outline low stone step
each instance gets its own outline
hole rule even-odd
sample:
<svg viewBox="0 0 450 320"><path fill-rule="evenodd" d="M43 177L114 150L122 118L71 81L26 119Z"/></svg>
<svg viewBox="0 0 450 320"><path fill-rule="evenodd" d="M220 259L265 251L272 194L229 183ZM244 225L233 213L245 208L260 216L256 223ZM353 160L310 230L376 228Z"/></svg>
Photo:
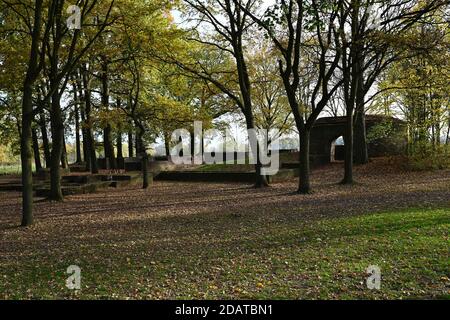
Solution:
<svg viewBox="0 0 450 320"><path fill-rule="evenodd" d="M83 164L79 165L78 164L76 165L70 165L70 171L74 173L80 173L87 172L86 167L87 166Z"/></svg>
<svg viewBox="0 0 450 320"><path fill-rule="evenodd" d="M97 182L104 181L102 178L102 176L96 175L69 175L67 176L63 176L62 179L63 182L73 183L84 184Z"/></svg>
<svg viewBox="0 0 450 320"><path fill-rule="evenodd" d="M0 184L0 191L14 191L21 192L22 190L22 184Z"/></svg>

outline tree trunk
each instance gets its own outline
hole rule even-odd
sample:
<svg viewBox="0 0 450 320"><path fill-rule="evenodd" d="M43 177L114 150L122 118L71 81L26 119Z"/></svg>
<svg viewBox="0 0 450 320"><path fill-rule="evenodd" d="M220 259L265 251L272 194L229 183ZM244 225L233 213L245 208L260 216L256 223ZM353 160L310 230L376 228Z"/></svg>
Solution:
<svg viewBox="0 0 450 320"><path fill-rule="evenodd" d="M356 95L356 102L354 130L354 163L362 165L369 163L369 159L366 128L365 107L364 79L363 72L359 66L363 65L362 60L358 66L360 74L358 78L358 85ZM360 59L364 59L361 56Z"/></svg>
<svg viewBox="0 0 450 320"><path fill-rule="evenodd" d="M81 146L80 131L80 127L79 110L78 105L75 105L75 135L76 141L75 139L76 145L76 164L81 164L82 162Z"/></svg>
<svg viewBox="0 0 450 320"><path fill-rule="evenodd" d="M109 169L117 169L117 164L114 152L114 147L112 141L112 128L110 124L108 124L104 129L104 145L105 159L108 163L109 161L110 168L106 168Z"/></svg>
<svg viewBox="0 0 450 320"><path fill-rule="evenodd" d="M117 158L119 159L123 159L123 148L122 137L122 133L120 130L117 134L117 142L116 140L117 148Z"/></svg>
<svg viewBox="0 0 450 320"><path fill-rule="evenodd" d="M354 160L355 164L363 165L369 163L369 159L367 139L366 124L365 115L364 110L357 110L355 115L354 134Z"/></svg>
<svg viewBox="0 0 450 320"><path fill-rule="evenodd" d="M311 194L310 177L310 132L306 128L300 132L300 169L299 167L300 173L299 186L298 193L301 194Z"/></svg>
<svg viewBox="0 0 450 320"><path fill-rule="evenodd" d="M35 168L36 172L42 170L42 166L40 156L40 151L38 138L37 134L36 129L33 128L32 131L32 137L33 149L35 164Z"/></svg>
<svg viewBox="0 0 450 320"><path fill-rule="evenodd" d="M83 121L83 151L84 155L85 167L86 171L90 172L94 172L93 171L91 160L91 153L92 155L91 149L92 139L91 141L92 134L92 130L91 132L89 117L87 111L85 111L85 118ZM87 104L86 99L84 104L85 110L87 110L86 106ZM94 152L95 154L95 149Z"/></svg>
<svg viewBox="0 0 450 320"><path fill-rule="evenodd" d="M136 129L135 140L136 155L139 156L140 150L141 150L139 134L139 129Z"/></svg>
<svg viewBox="0 0 450 320"><path fill-rule="evenodd" d="M32 168L32 149L31 145L32 141L33 101L32 102L33 91L33 85L39 75L38 68L39 46L42 23L42 10L43 0L36 0L35 2L33 27L31 48L27 71L23 87L21 131L21 155L22 177L22 226L30 226L33 222L33 191Z"/></svg>
<svg viewBox="0 0 450 320"><path fill-rule="evenodd" d="M62 168L67 169L69 168L68 158L67 149L65 138L65 133L63 133L63 145L61 159L61 164Z"/></svg>
<svg viewBox="0 0 450 320"><path fill-rule="evenodd" d="M88 133L86 129L84 127L82 130L82 138L83 136L82 145L82 153L84 162L81 162L85 164L89 162L90 160L89 150L88 143L88 136L87 138ZM85 121L86 120L83 120L83 124Z"/></svg>
<svg viewBox="0 0 450 320"><path fill-rule="evenodd" d="M170 139L169 134L165 133L164 134L164 144L166 155L168 159L169 161L170 159ZM203 148L202 150L204 150Z"/></svg>
<svg viewBox="0 0 450 320"><path fill-rule="evenodd" d="M91 98L90 83L89 83L87 66L85 64L83 67L82 73L84 92L84 102L86 121L85 125L86 129L86 143L88 151L86 153L87 156L86 161L86 170L94 174L98 174L99 172L96 153L96 144L93 132L93 125L91 117Z"/></svg>
<svg viewBox="0 0 450 320"><path fill-rule="evenodd" d="M260 149L260 145L258 141L257 144L257 159L255 167L256 173L256 180L255 187L258 188L264 188L269 186L268 179L267 181L267 176L262 174L262 170L263 166L261 162Z"/></svg>
<svg viewBox="0 0 450 320"><path fill-rule="evenodd" d="M441 126L439 121L440 121L438 117L435 121L435 123L437 135L436 136L436 145L439 146L441 145Z"/></svg>
<svg viewBox="0 0 450 320"><path fill-rule="evenodd" d="M252 111L249 107L245 114L246 122L249 135L249 141L254 140L256 145L256 150L250 150L252 154L254 160L256 160L255 167L255 188L264 188L269 186L269 184L266 176L262 174L262 167L260 151L260 144L257 136L255 130L254 120ZM251 105L251 102L246 102L250 105ZM251 132L255 132L255 134L250 134Z"/></svg>
<svg viewBox="0 0 450 320"><path fill-rule="evenodd" d="M150 185L149 176L148 163L149 159L146 151L145 149L142 153L142 164L143 182L143 189L148 189L149 185Z"/></svg>
<svg viewBox="0 0 450 320"><path fill-rule="evenodd" d="M191 155L191 159L192 163L194 163L195 153L195 136L194 129L192 129L192 131L190 133L190 143Z"/></svg>
<svg viewBox="0 0 450 320"><path fill-rule="evenodd" d="M86 114L86 108L85 99L83 94L83 90L82 81L83 81L82 74L82 69L77 70L75 78L75 86L79 102L79 111L81 122L80 127L81 125L82 137L82 150L84 162L87 166L90 160L89 148L88 143L88 131L86 127L87 123Z"/></svg>
<svg viewBox="0 0 450 320"><path fill-rule="evenodd" d="M22 104L22 120L21 125L22 129L21 136L21 155L22 177L22 226L30 226L33 222L33 191L32 168L32 149L31 145L32 141L32 118L33 120L32 111L32 83L26 80L24 86Z"/></svg>
<svg viewBox="0 0 450 320"><path fill-rule="evenodd" d="M40 124L41 133L43 145L46 168L50 167L51 158L51 154L48 136L47 131L46 121L44 112L42 111L40 114L39 124Z"/></svg>
<svg viewBox="0 0 450 320"><path fill-rule="evenodd" d="M141 164L142 168L143 182L143 189L147 189L150 185L150 180L148 166L148 162L149 160L145 145L143 141L144 131L141 127L141 129L139 129L139 133L137 136L139 143L138 142L139 148L139 154L142 158L142 162Z"/></svg>
<svg viewBox="0 0 450 320"><path fill-rule="evenodd" d="M450 143L450 120L449 120L447 132L446 137L446 144L449 145ZM449 117L450 119L450 114Z"/></svg>
<svg viewBox="0 0 450 320"><path fill-rule="evenodd" d="M106 169L117 169L117 164L116 159L114 153L114 147L112 141L112 128L109 122L104 129L104 146L105 160L107 164L109 161L110 168ZM105 58L103 58L102 67L102 74L101 78L102 82L102 93L101 98L102 102L102 106L105 110L109 110L109 90L108 63Z"/></svg>
<svg viewBox="0 0 450 320"><path fill-rule="evenodd" d="M354 140L353 133L353 110L348 109L347 114L346 133L344 138L345 146L345 171L344 178L342 184L348 185L353 184L353 138Z"/></svg>
<svg viewBox="0 0 450 320"><path fill-rule="evenodd" d="M51 179L50 184L50 192L49 199L56 201L63 201L63 197L61 187L61 174L60 165L63 153L64 133L64 126L62 121L62 117L60 103L60 97L56 90L52 97L51 108L52 108L51 113L52 141L51 161L50 176Z"/></svg>
<svg viewBox="0 0 450 320"><path fill-rule="evenodd" d="M117 168L122 168L122 166L124 163L123 151L122 134L121 127L120 125L118 126L116 142L117 152ZM117 98L117 106L119 110L121 107L121 99ZM119 164L120 162L120 166Z"/></svg>
<svg viewBox="0 0 450 320"><path fill-rule="evenodd" d="M345 65L350 61L351 62L350 69L344 68L344 89L347 93L345 98L347 119L346 128L346 133L344 138L345 142L345 169L344 178L341 184L353 184L354 143L354 119L355 105L358 106L358 99L361 100L361 93L363 89L361 86L363 74L362 66L360 64L362 60L362 53L361 40L358 35L360 26L359 21L359 16L360 0L351 0L352 6L351 17L352 21L351 25L352 33L352 42L350 48L350 56L348 61L346 61Z"/></svg>
<svg viewBox="0 0 450 320"><path fill-rule="evenodd" d="M118 130L116 143L117 147L117 168L124 169L124 164L123 149L122 136L122 132L119 130Z"/></svg>
<svg viewBox="0 0 450 320"><path fill-rule="evenodd" d="M86 163L91 160L87 160L90 158L88 154L88 150L89 150L87 142L87 133L85 129L83 127L82 132L82 153L84 161L84 163ZM85 120L82 121L85 122Z"/></svg>
<svg viewBox="0 0 450 320"><path fill-rule="evenodd" d="M89 160L87 163L88 167L89 166L88 170L92 173L94 174L98 174L99 173L99 169L97 160L96 149L96 143L92 128L89 128L88 132L87 133L87 143L89 151L88 153L89 155Z"/></svg>
<svg viewBox="0 0 450 320"><path fill-rule="evenodd" d="M128 157L132 158L133 156L134 158L134 151L133 146L134 144L133 139L133 135L132 131L129 131L128 134Z"/></svg>

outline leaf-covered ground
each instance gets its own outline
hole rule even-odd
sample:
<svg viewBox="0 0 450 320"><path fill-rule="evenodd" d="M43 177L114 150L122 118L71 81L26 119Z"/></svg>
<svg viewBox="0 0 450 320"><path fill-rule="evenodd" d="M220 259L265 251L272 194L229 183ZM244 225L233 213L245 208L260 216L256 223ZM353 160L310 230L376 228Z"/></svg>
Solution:
<svg viewBox="0 0 450 320"><path fill-rule="evenodd" d="M447 298L450 290L449 248L450 206L450 171L408 173L401 171L382 160L356 169L356 185L350 188L338 185L343 169L337 165L313 171L314 194L305 196L295 194L296 182L275 185L261 191L239 184L157 183L148 191L136 189L112 190L96 194L68 197L64 203L36 202L35 207L36 224L28 230L16 227L20 221L20 193L0 193L0 299L25 298L49 299L58 298L108 299L125 298L136 299L227 298L234 299L257 298L293 299L400 298ZM65 288L66 270L72 264L82 268L82 290L73 292ZM369 265L378 265L382 271L382 287L378 292L367 289L365 271Z"/></svg>

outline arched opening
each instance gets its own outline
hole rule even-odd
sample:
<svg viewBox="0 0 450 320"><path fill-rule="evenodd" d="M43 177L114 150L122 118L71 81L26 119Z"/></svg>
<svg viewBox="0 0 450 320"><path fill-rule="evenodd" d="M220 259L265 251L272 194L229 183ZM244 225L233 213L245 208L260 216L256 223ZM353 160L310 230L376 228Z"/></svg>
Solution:
<svg viewBox="0 0 450 320"><path fill-rule="evenodd" d="M340 162L345 160L345 144L343 136L340 136L331 143L331 158L330 160L333 164L333 162Z"/></svg>

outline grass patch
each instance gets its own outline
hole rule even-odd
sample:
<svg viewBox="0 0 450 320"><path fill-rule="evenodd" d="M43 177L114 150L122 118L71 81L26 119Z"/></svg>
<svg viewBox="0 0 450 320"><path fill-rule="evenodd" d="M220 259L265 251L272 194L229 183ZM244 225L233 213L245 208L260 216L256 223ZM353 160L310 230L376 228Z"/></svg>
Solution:
<svg viewBox="0 0 450 320"><path fill-rule="evenodd" d="M238 217L232 214L183 217L153 221L160 233L154 234L145 228L130 230L127 238L90 242L80 239L76 246L64 247L64 242L53 248L47 245L36 251L5 260L0 265L0 298L83 298L192 299L356 299L445 298L449 293L449 269L448 232L450 225L450 209L413 209L360 216L304 221L299 210L299 219L284 220L285 208L273 213L273 220L243 214ZM82 290L74 293L65 288L66 268L74 263L82 268ZM378 265L382 271L382 287L380 291L372 291L366 288L366 268L371 265Z"/></svg>
<svg viewBox="0 0 450 320"><path fill-rule="evenodd" d="M21 174L21 165L19 164L0 164L0 175L14 175Z"/></svg>
<svg viewBox="0 0 450 320"><path fill-rule="evenodd" d="M21 175L22 171L20 162L16 164L0 164L0 175ZM33 162L32 167L33 172L37 171L36 170L35 165Z"/></svg>

